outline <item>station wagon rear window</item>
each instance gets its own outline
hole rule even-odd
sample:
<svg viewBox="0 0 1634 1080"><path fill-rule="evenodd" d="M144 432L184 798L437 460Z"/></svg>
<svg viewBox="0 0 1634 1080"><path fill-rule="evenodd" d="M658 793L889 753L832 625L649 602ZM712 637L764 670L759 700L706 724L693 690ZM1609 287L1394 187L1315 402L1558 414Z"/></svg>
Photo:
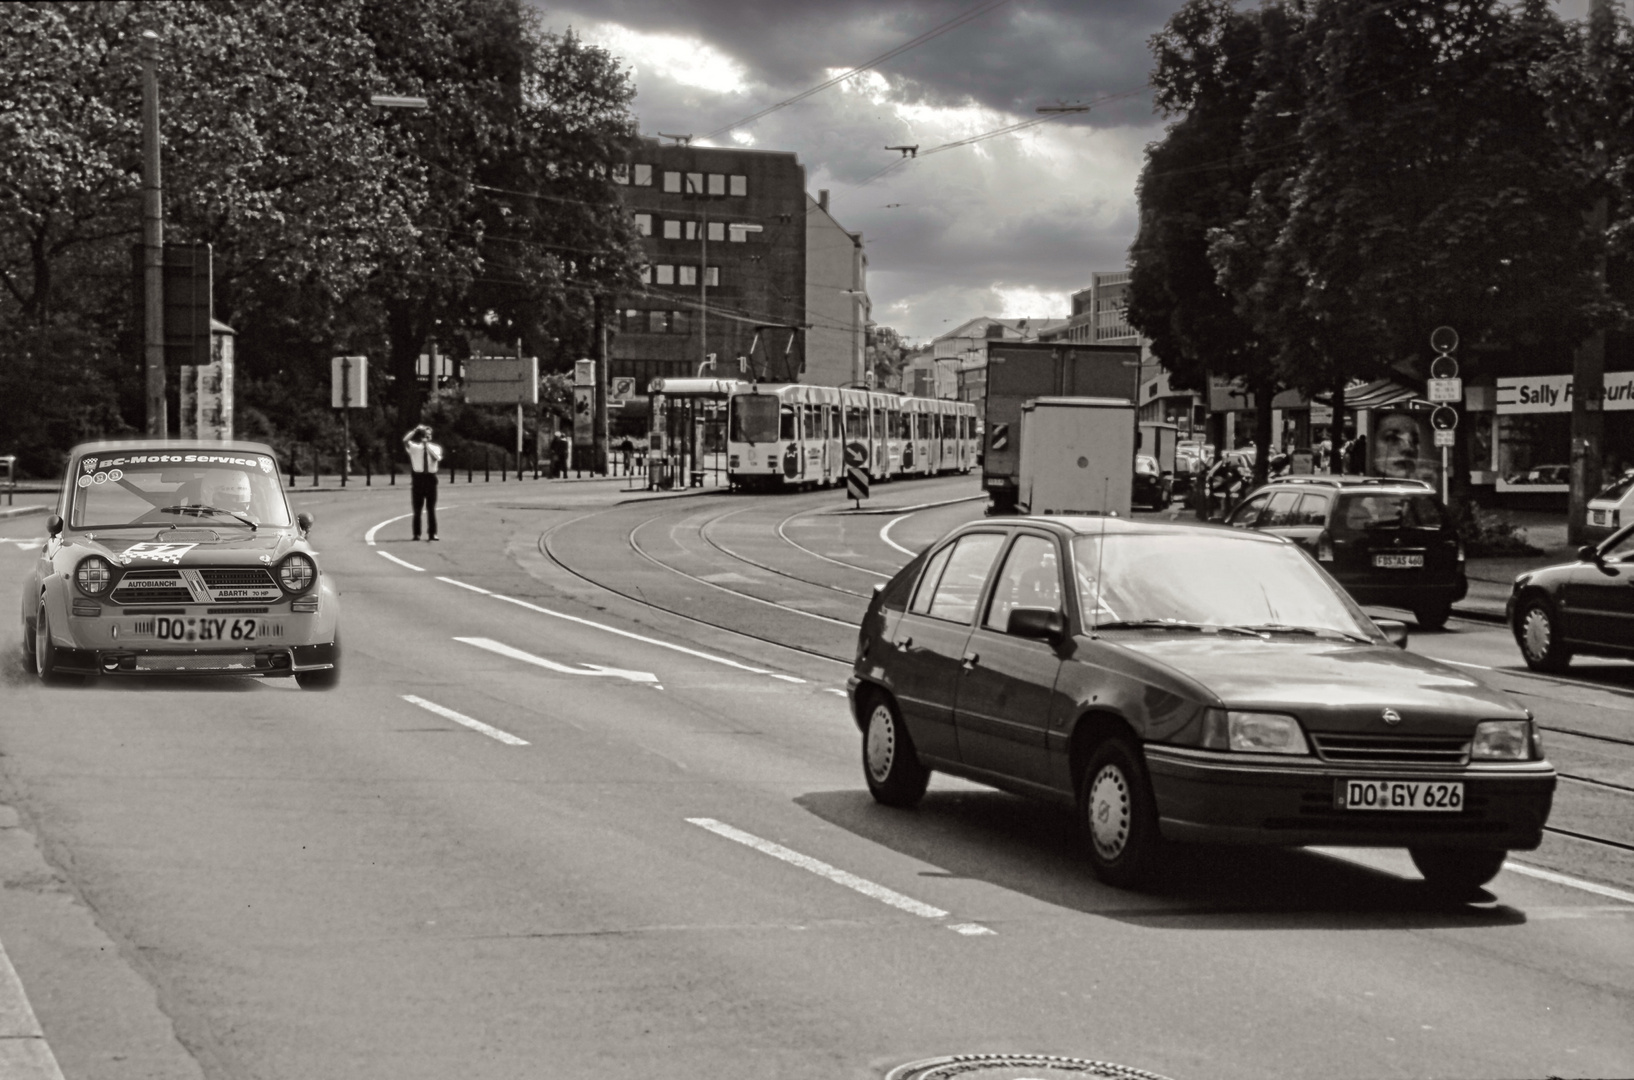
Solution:
<svg viewBox="0 0 1634 1080"><path fill-rule="evenodd" d="M1425 494L1401 494L1371 493L1342 496L1335 520L1335 526L1344 531L1362 532L1380 529L1425 528L1439 529L1445 525L1445 516L1433 495Z"/></svg>

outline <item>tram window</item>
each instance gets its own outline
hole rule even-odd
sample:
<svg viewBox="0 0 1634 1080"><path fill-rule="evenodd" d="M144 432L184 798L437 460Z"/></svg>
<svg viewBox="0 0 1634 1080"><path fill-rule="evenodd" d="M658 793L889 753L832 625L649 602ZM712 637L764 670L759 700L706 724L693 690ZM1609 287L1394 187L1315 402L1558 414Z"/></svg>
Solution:
<svg viewBox="0 0 1634 1080"><path fill-rule="evenodd" d="M849 439L861 439L866 437L866 420L864 410L857 406L846 406L844 410L845 426L845 437Z"/></svg>
<svg viewBox="0 0 1634 1080"><path fill-rule="evenodd" d="M886 437L887 430L886 423L886 414L883 408L875 408L873 411L873 429L876 438L882 438Z"/></svg>
<svg viewBox="0 0 1634 1080"><path fill-rule="evenodd" d="M738 394L730 397L729 424L729 437L732 442L753 443L774 442L777 432L778 399L772 394Z"/></svg>
<svg viewBox="0 0 1634 1080"><path fill-rule="evenodd" d="M835 439L844 438L841 409L838 405L830 405L827 410L830 418L830 437Z"/></svg>
<svg viewBox="0 0 1634 1080"><path fill-rule="evenodd" d="M822 438L821 419L818 405L806 404L804 408L804 436L808 439L818 439Z"/></svg>
<svg viewBox="0 0 1634 1080"><path fill-rule="evenodd" d="M783 405L780 409L780 421L779 436L781 440L790 441L798 439L798 420L796 414L795 407L791 405Z"/></svg>
<svg viewBox="0 0 1634 1080"><path fill-rule="evenodd" d="M912 424L912 414L897 411L894 415L896 422L893 426L895 429L896 437L900 439L913 439Z"/></svg>

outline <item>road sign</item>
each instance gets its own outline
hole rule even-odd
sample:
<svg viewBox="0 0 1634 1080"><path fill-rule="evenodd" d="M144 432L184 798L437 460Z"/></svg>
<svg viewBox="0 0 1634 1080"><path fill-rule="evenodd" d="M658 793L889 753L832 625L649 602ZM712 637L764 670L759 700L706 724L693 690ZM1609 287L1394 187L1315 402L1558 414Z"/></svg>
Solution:
<svg viewBox="0 0 1634 1080"><path fill-rule="evenodd" d="M855 501L860 501L869 497L869 480L866 472L860 467L856 465L848 465L846 471L847 495Z"/></svg>
<svg viewBox="0 0 1634 1080"><path fill-rule="evenodd" d="M472 404L533 405L538 404L538 366L536 357L473 357L464 364L465 401Z"/></svg>
<svg viewBox="0 0 1634 1080"><path fill-rule="evenodd" d="M1461 402L1463 397L1462 379L1454 377L1446 378L1432 378L1427 381L1427 396L1429 401L1440 403L1454 403Z"/></svg>
<svg viewBox="0 0 1634 1080"><path fill-rule="evenodd" d="M367 408L367 358L363 356L341 356L332 358L332 385L331 408Z"/></svg>
<svg viewBox="0 0 1634 1080"><path fill-rule="evenodd" d="M574 377L574 386L583 386L594 387L596 383L596 360L580 360L575 362Z"/></svg>
<svg viewBox="0 0 1634 1080"><path fill-rule="evenodd" d="M1438 431L1453 431L1458 425L1458 414L1456 410L1445 405L1439 405L1432 411L1430 419L1432 428Z"/></svg>
<svg viewBox="0 0 1634 1080"><path fill-rule="evenodd" d="M1456 434L1454 430L1450 429L1438 429L1433 432L1434 442L1434 446L1439 447L1451 447L1455 445L1455 440Z"/></svg>
<svg viewBox="0 0 1634 1080"><path fill-rule="evenodd" d="M1441 326L1432 331L1430 338L1431 347L1439 353L1450 353L1456 350L1459 343L1459 335L1451 326Z"/></svg>
<svg viewBox="0 0 1634 1080"><path fill-rule="evenodd" d="M625 402L634 395L636 381L635 377L618 377L609 380L609 389L608 396L610 401L619 402Z"/></svg>
<svg viewBox="0 0 1634 1080"><path fill-rule="evenodd" d="M991 447L995 450L1003 450L1009 446L1009 423L998 423L993 426L991 438Z"/></svg>

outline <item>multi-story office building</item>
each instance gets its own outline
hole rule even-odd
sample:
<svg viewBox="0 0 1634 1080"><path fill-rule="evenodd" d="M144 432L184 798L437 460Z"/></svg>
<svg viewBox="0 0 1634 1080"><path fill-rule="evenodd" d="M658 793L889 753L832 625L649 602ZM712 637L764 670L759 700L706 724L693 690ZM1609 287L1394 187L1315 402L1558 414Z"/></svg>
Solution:
<svg viewBox="0 0 1634 1080"><path fill-rule="evenodd" d="M867 260L861 234L848 231L831 215L827 190L820 190L816 199L808 199L806 222L806 367L801 382L833 386L865 383L866 330L872 311L866 291Z"/></svg>
<svg viewBox="0 0 1634 1080"><path fill-rule="evenodd" d="M804 170L793 153L666 144L643 139L617 178L643 240L648 263L640 292L620 298L610 325L608 380L633 379L636 395L644 395L651 378L695 375L712 353L720 375L737 373L739 357L762 380L798 379L806 364L807 199Z"/></svg>

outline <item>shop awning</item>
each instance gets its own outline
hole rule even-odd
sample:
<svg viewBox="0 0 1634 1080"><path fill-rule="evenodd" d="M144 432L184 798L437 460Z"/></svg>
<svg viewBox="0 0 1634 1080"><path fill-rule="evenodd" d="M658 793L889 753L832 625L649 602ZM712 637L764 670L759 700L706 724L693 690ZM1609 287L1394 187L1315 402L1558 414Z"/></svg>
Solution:
<svg viewBox="0 0 1634 1080"><path fill-rule="evenodd" d="M1393 379L1386 378L1369 382L1352 384L1346 388L1344 402L1346 409L1375 409L1423 400L1422 393ZM1315 400L1319 403L1332 406L1332 393L1315 395Z"/></svg>

